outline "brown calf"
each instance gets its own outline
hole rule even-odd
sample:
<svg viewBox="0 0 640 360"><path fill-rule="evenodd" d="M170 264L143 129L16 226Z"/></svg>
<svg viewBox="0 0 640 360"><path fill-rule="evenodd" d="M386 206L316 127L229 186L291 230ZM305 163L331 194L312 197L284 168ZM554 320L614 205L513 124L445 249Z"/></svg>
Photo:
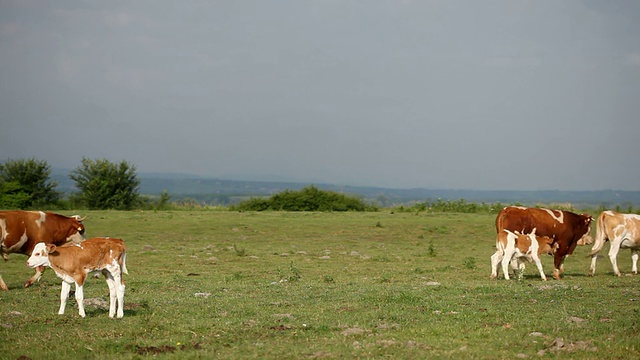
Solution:
<svg viewBox="0 0 640 360"><path fill-rule="evenodd" d="M58 247L53 244L39 243L35 246L32 254L27 261L27 266L31 267L44 266L49 266L55 271L56 275L62 279L61 302L58 314L64 314L64 311L72 282L76 285L75 295L78 305L80 317L85 317L83 301L83 285L88 274L95 271L100 271L104 275L110 291L110 302L109 317L113 317L116 313L116 299L118 304L117 313L118 318L123 317L123 306L125 287L122 274L127 274L125 245L122 239L104 238L91 238L79 244L70 244Z"/></svg>

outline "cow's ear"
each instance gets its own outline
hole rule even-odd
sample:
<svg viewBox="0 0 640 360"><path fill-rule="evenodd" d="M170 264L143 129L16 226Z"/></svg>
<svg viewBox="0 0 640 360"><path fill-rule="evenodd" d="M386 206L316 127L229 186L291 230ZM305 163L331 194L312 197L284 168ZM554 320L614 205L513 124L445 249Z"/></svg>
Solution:
<svg viewBox="0 0 640 360"><path fill-rule="evenodd" d="M52 244L47 244L46 248L47 252L47 253L51 253L55 252L56 249L56 245Z"/></svg>

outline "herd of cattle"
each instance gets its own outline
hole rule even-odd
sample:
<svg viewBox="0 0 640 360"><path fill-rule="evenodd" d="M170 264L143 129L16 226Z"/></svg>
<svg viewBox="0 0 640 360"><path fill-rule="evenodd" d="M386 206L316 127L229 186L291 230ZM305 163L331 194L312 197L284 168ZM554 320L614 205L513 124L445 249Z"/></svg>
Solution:
<svg viewBox="0 0 640 360"><path fill-rule="evenodd" d="M595 244L590 235L593 218L587 214L578 214L568 211L510 206L501 210L496 219L497 238L496 243L496 251L491 257L492 272L490 277L496 279L500 262L505 278L509 280L509 264L520 276L524 267L524 260L535 262L543 280L546 280L539 257L544 253L554 255L554 264L553 277L558 280L564 271L564 261L567 256L572 254L577 245L594 244L590 253L591 261L589 275L594 275L598 254L606 241L610 241L609 257L615 274L621 276L617 263L617 256L620 248L630 248L632 255L632 273L637 274L638 253L640 249L640 215L619 213L612 211L602 211L597 220Z"/></svg>
<svg viewBox="0 0 640 360"><path fill-rule="evenodd" d="M61 303L58 314L63 314L72 284L76 286L75 294L80 316L85 317L83 302L83 285L89 273L100 272L105 276L110 292L110 317L122 318L125 287L122 274L127 273L125 245L121 239L99 237L84 240L85 228L79 215L69 217L49 212L19 211L0 211L0 252L6 261L10 252L28 255L27 266L35 269L35 273L23 286L29 286L40 279L45 267L51 267L62 280ZM491 278L497 278L500 263L505 279L509 279L509 265L517 274L521 276L525 261L534 261L543 280L547 280L539 256L547 253L554 256L553 278L559 279L564 270L564 260L579 245L594 244L590 253L591 259L589 275L595 274L597 256L606 241L610 241L609 257L615 274L621 276L617 263L617 255L620 248L630 248L632 255L632 272L637 275L638 253L640 249L640 215L603 211L597 219L595 242L589 235L593 218L585 213L579 215L569 211L511 206L502 209L496 218L496 251L491 257ZM0 290L8 289L0 274Z"/></svg>

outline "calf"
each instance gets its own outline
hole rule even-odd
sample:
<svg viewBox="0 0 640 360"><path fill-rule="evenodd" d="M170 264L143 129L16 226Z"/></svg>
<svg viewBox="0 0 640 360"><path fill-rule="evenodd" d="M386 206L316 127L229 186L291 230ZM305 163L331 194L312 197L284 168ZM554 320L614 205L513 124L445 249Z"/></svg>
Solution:
<svg viewBox="0 0 640 360"><path fill-rule="evenodd" d="M509 280L508 267L510 262L515 270L524 270L524 261L533 261L536 265L543 280L547 280L543 270L539 255L547 253L552 255L558 246L554 244L553 239L545 236L536 236L534 227L532 234L526 234L515 233L508 230L504 230L498 234L496 245L496 252L491 257L492 269L491 278L495 279L497 276L498 263L502 262L502 267L505 279Z"/></svg>
<svg viewBox="0 0 640 360"><path fill-rule="evenodd" d="M55 271L56 275L62 279L61 302L58 314L64 314L66 304L72 283L75 283L76 290L75 295L78 305L80 317L85 317L83 298L83 285L89 273L99 270L105 277L110 291L110 302L109 317L113 317L116 313L116 299L118 304L117 313L118 318L123 318L123 305L125 289L122 273L127 274L125 245L122 239L106 238L92 238L78 244L70 244L63 246L57 246L53 244L37 243L26 265L33 268L39 266L49 266Z"/></svg>

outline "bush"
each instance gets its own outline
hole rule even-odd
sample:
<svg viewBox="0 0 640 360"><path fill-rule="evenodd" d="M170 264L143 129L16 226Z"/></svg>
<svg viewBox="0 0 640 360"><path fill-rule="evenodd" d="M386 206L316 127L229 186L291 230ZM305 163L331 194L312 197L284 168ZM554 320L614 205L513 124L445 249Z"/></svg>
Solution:
<svg viewBox="0 0 640 360"><path fill-rule="evenodd" d="M299 191L286 190L272 196L268 199L258 198L253 198L239 203L230 207L230 210L245 211L264 211L268 210L279 211L375 211L379 210L375 206L366 204L360 199L331 191L327 191L321 190L314 186L308 186Z"/></svg>
<svg viewBox="0 0 640 360"><path fill-rule="evenodd" d="M423 203L417 203L409 207L401 206L395 209L395 211L402 212L447 212L470 213L497 213L506 206L498 202L499 203L488 204L484 202L480 203L470 203L463 199L460 199L455 201L438 199L437 201L433 202L426 201Z"/></svg>

